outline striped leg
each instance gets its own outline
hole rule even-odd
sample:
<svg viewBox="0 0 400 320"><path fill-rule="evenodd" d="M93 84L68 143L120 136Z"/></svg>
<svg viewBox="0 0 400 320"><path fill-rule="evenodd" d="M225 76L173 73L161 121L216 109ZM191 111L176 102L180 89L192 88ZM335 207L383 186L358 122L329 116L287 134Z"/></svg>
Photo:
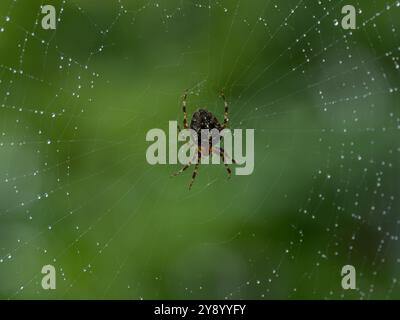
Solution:
<svg viewBox="0 0 400 320"><path fill-rule="evenodd" d="M195 155L194 155L191 161L188 162L188 164L184 165L179 171L171 175L172 176L177 176L179 175L189 168L196 160L196 159ZM197 153L200 154L202 153Z"/></svg>
<svg viewBox="0 0 400 320"><path fill-rule="evenodd" d="M184 129L186 129L188 128L187 121L187 112L186 108L187 104L187 92L186 90L183 96L182 103L183 119L183 125Z"/></svg>
<svg viewBox="0 0 400 320"><path fill-rule="evenodd" d="M223 130L225 128L227 128L228 124L228 104L226 98L223 91L222 93L221 91L221 96L224 102L224 121L222 126Z"/></svg>
<svg viewBox="0 0 400 320"><path fill-rule="evenodd" d="M214 154L220 155L222 159L224 162L225 164L225 158L230 159L231 159L232 163L235 164L237 164L236 163L235 159L230 157L221 146L220 148L217 147L212 147L211 152L216 153Z"/></svg>
<svg viewBox="0 0 400 320"><path fill-rule="evenodd" d="M220 156L223 162L228 174L228 179L231 178L231 170L227 164L225 162L225 156L224 152L220 149Z"/></svg>
<svg viewBox="0 0 400 320"><path fill-rule="evenodd" d="M224 157L229 158L230 158L226 153L224 149L221 147L220 148L220 153L224 155ZM235 162L234 158L231 158L233 164L236 164L236 160Z"/></svg>
<svg viewBox="0 0 400 320"><path fill-rule="evenodd" d="M198 168L200 163L201 156L201 152L199 149L198 154L198 159L193 172L191 181L189 186L189 190L190 190L192 186L197 175Z"/></svg>
<svg viewBox="0 0 400 320"><path fill-rule="evenodd" d="M172 175L173 176L177 176L181 174L182 173L191 166L191 162L188 163L188 164L184 166L177 172Z"/></svg>

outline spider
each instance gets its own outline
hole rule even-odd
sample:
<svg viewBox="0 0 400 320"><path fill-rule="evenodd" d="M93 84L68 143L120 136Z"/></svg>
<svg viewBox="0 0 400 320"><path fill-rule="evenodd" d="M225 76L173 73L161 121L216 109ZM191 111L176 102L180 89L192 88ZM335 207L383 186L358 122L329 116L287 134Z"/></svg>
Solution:
<svg viewBox="0 0 400 320"><path fill-rule="evenodd" d="M199 165L202 154L201 141L201 129L207 129L211 131L213 129L217 129L219 132L226 128L228 124L228 104L225 96L222 91L220 95L224 102L224 120L221 125L218 120L211 112L206 109L197 109L194 113L190 122L190 126L188 128L187 113L186 109L187 103L187 98L188 94L186 90L182 98L183 124L184 129L191 129L195 131L198 139L197 151L198 153L198 160L196 164L193 172L191 181L189 185L189 191L192 186L197 175ZM229 179L231 176L231 170L225 162L225 156L227 156L223 148L221 147L218 148L212 147L212 139L210 136L209 145L209 154L215 152L213 153L219 154L225 166ZM177 172L173 176L179 175L189 168L192 164L189 160L189 163L185 165ZM236 164L236 161L232 158L232 163ZM178 125L178 130L181 131L180 127Z"/></svg>

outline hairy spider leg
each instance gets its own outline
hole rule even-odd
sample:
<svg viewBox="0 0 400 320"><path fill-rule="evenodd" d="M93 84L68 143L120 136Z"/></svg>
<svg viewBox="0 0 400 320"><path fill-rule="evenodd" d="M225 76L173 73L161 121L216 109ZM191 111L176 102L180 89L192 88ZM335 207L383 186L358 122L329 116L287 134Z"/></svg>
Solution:
<svg viewBox="0 0 400 320"><path fill-rule="evenodd" d="M183 119L183 125L184 129L186 129L188 128L187 119L187 112L186 108L187 104L187 92L186 90L183 96L182 103Z"/></svg>
<svg viewBox="0 0 400 320"><path fill-rule="evenodd" d="M212 147L211 152L214 152L215 154L219 154L223 162L228 174L228 179L231 178L231 172L232 174L230 167L225 162L225 157L229 158L228 157L223 149L223 148ZM232 157L232 161L235 165L236 162Z"/></svg>
<svg viewBox="0 0 400 320"><path fill-rule="evenodd" d="M173 176L177 176L184 172L186 170L191 166L194 159L195 159L195 155L194 155L191 161L188 162L188 164L184 165L180 170L175 173L171 175L171 177Z"/></svg>
<svg viewBox="0 0 400 320"><path fill-rule="evenodd" d="M221 146L219 149L220 153L224 153L223 154L226 158L230 158L231 159L233 164L236 164L236 162L234 158L233 157L229 157L225 151Z"/></svg>
<svg viewBox="0 0 400 320"><path fill-rule="evenodd" d="M227 128L228 124L228 105L224 92L221 92L221 96L224 102L224 121L222 126L222 130L223 129Z"/></svg>
<svg viewBox="0 0 400 320"><path fill-rule="evenodd" d="M189 162L189 163L185 165L177 172L171 175L173 176L177 176L181 174L182 173L191 166L191 162Z"/></svg>
<svg viewBox="0 0 400 320"><path fill-rule="evenodd" d="M189 190L190 190L192 186L197 175L198 168L200 163L201 155L201 150L199 147L198 152L198 160L196 164L193 172L191 181L189 186Z"/></svg>

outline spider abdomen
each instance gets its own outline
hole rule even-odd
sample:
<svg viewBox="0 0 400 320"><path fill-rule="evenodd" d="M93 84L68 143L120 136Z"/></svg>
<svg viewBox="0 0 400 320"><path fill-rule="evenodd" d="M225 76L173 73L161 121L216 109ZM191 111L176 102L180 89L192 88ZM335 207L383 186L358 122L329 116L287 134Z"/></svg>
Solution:
<svg viewBox="0 0 400 320"><path fill-rule="evenodd" d="M199 109L194 112L190 124L190 128L197 132L197 134L200 134L202 129L207 129L211 131L212 129L216 129L220 132L222 128L217 118L209 111L205 109Z"/></svg>

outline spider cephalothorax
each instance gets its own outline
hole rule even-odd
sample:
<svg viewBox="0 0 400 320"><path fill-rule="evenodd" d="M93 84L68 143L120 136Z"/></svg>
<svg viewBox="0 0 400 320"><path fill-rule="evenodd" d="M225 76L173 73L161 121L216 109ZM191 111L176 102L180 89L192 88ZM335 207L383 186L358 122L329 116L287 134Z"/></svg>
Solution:
<svg viewBox="0 0 400 320"><path fill-rule="evenodd" d="M201 130L206 129L210 131L214 129L221 131L227 127L228 121L228 104L225 97L224 93L221 93L221 97L223 98L224 102L224 120L222 125L215 116L209 111L205 109L199 109L195 111L190 122L190 126L188 128L186 107L187 103L187 93L185 93L182 100L183 121L183 125L184 129L191 129L195 131L197 136L198 146L197 145L198 153L198 158L193 173L191 182L188 189L190 189L193 183L196 176L201 157L203 153L202 146L205 143L210 145L207 155L214 153L219 154L225 166L230 178L231 170L225 162L225 150L221 147L217 148L211 146L215 145L215 141L211 141L212 137L208 137L207 140L203 141L201 139ZM180 170L173 175L178 175L187 169L191 165L191 161ZM234 159L232 159L232 163L236 163Z"/></svg>

